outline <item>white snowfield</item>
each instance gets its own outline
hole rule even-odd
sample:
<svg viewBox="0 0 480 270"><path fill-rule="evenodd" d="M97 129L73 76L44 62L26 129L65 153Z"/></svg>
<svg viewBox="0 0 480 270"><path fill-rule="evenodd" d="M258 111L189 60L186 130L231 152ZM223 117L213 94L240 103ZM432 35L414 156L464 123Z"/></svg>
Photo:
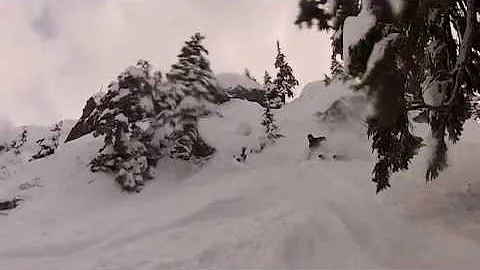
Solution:
<svg viewBox="0 0 480 270"><path fill-rule="evenodd" d="M256 148L260 134L261 108L256 104L234 99L221 107L222 116L203 120L201 131L206 140L218 149L217 155L202 167L170 160L160 162L154 179L138 194L123 194L109 175L88 172L87 164L101 146L101 140L87 136L61 146L56 154L34 162L8 165L12 173L0 181L0 198L23 196L25 200L18 208L0 216L0 269L81 269L268 268L477 268L480 264L480 187L478 183L480 148L477 138L480 130L477 124L467 123L464 138L450 151L451 167L426 188L424 180L425 154L421 153L411 170L392 177L392 189L375 196L375 185L369 181L374 159L362 124L356 123L337 125L320 123L315 113L325 110L335 100L353 92L337 82L325 89L319 82L308 85L300 97L276 113L278 126L285 137L259 154L250 154L245 164L235 162L232 156L241 152L241 147ZM326 156L340 153L346 158L341 161L306 159L306 137L308 133L327 136ZM427 130L424 126L418 126L418 133ZM28 189L24 183L32 183Z"/></svg>

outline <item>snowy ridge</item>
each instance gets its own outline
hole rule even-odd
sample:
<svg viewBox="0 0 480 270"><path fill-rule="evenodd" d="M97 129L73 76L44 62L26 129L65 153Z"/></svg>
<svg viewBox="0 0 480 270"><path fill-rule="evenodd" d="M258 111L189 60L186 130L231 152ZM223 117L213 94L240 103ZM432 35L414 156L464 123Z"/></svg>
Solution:
<svg viewBox="0 0 480 270"><path fill-rule="evenodd" d="M102 145L101 138L83 137L60 147L57 153L45 159L24 164L24 169L0 182L1 196L22 195L26 201L7 216L0 216L0 265L6 269L141 269L198 268L471 268L479 265L480 238L477 223L480 211L476 194L478 167L474 165L479 156L480 145L475 134L480 134L479 126L467 122L465 137L451 152L451 167L428 188L424 187L424 167L417 165L407 172L395 175L392 181L394 188L377 196L372 183L368 181L374 160L362 125L338 128L318 121L317 113L325 111L333 102L351 92L344 84L332 83L327 89L318 83L308 85L300 97L275 112L281 132L285 137L259 154L249 154L246 163L238 163L231 156L239 153L241 147L255 148L262 130L259 125L261 106L242 100L231 100L221 107L220 116L203 119L200 124L201 135L219 151L214 158L202 166L171 160L161 160L156 169L156 178L139 194L123 194L108 175L88 171L87 164ZM327 135L328 143L324 150L326 155L342 153L347 159L340 161L305 160L307 133ZM39 184L25 190L18 187L26 182ZM421 134L428 129L419 123L415 130ZM425 159L423 152L418 158Z"/></svg>

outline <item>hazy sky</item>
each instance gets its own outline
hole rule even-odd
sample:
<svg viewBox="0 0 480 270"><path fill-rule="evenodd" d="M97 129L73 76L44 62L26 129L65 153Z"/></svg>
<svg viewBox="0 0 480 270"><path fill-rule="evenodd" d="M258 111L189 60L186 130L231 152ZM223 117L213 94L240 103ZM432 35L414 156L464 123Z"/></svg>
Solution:
<svg viewBox="0 0 480 270"><path fill-rule="evenodd" d="M64 118L78 118L87 98L114 79L125 67L141 58L150 60L156 69L166 72L175 61L183 42L198 30L206 36L205 45L210 52L210 59L214 73L229 72L242 72L247 66L254 76L261 78L265 69L273 71L275 40L279 39L289 61L302 84L322 78L322 74L328 72L330 52L328 35L313 29L299 29L293 23L298 11L297 0L0 0L0 77L2 81L0 89L0 119L7 119L15 124L49 124Z"/></svg>

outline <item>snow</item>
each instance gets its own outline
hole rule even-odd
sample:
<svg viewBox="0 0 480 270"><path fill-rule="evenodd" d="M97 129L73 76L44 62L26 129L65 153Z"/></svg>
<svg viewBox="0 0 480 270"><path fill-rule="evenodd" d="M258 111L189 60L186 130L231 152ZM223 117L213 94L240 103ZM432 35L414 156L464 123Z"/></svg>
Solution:
<svg viewBox="0 0 480 270"><path fill-rule="evenodd" d="M379 61L383 59L385 51L391 44L393 42L398 38L399 34L400 33L390 33L389 35L385 37L375 44L369 57L367 64L367 68L364 74L364 78L366 78L375 67Z"/></svg>
<svg viewBox="0 0 480 270"><path fill-rule="evenodd" d="M125 74L131 75L132 76L136 78L140 78L145 77L145 75L144 71L140 68L134 66L130 66L125 70Z"/></svg>
<svg viewBox="0 0 480 270"><path fill-rule="evenodd" d="M154 109L154 105L151 97L147 96L145 96L140 99L140 105L144 110L148 112L152 112Z"/></svg>
<svg viewBox="0 0 480 270"><path fill-rule="evenodd" d="M122 113L118 114L117 114L114 119L117 121L125 123L128 123L128 118Z"/></svg>
<svg viewBox="0 0 480 270"><path fill-rule="evenodd" d="M349 48L356 45L360 41L364 38L371 28L375 26L376 20L375 16L371 12L370 8L370 4L371 0L363 0L362 3L362 9L360 13L356 16L351 16L346 18L344 23L343 32L343 52L344 66L347 72L350 64L350 55Z"/></svg>
<svg viewBox="0 0 480 270"><path fill-rule="evenodd" d="M126 88L121 88L123 89L119 89L119 91L118 95L114 96L111 100L111 102L118 102L122 99L127 96L131 93L131 90Z"/></svg>
<svg viewBox="0 0 480 270"><path fill-rule="evenodd" d="M263 109L256 104L242 100L232 100L220 106L221 116L200 119L200 134L218 150L216 156L202 166L166 159L160 161L155 171L156 178L139 194L124 194L115 184L111 175L89 172L88 163L103 144L102 139L88 136L60 145L55 155L30 163L6 164L11 173L0 181L0 199L21 196L26 200L16 209L0 216L0 264L3 269L155 269L190 268L476 268L480 263L480 242L478 221L480 217L479 179L480 168L476 164L480 158L479 125L467 121L465 136L450 152L451 166L426 188L424 182L425 164L429 158L423 149L410 171L394 175L393 188L379 195L375 195L375 186L369 180L374 159L362 125L343 127L328 126L318 120L317 113L325 111L334 101L352 93L345 84L334 82L327 89L318 81L306 86L300 97L275 112L280 131L285 136L259 154L249 153L245 164L236 162L231 155L240 153L241 147L255 147L261 132L260 120ZM335 161L305 160L306 133L327 135L329 151L350 156L349 160ZM28 127L29 132L38 137L46 136L49 129ZM414 130L420 134L428 134L427 125L417 124ZM11 134L18 134L21 128Z"/></svg>
<svg viewBox="0 0 480 270"><path fill-rule="evenodd" d="M192 109L193 108L199 108L203 107L203 103L197 99L192 96L186 96L186 97L182 99L182 101L178 105L176 109L179 111Z"/></svg>
<svg viewBox="0 0 480 270"><path fill-rule="evenodd" d="M390 6L392 9L393 14L398 17L400 17L401 16L405 5L404 0L389 0Z"/></svg>
<svg viewBox="0 0 480 270"><path fill-rule="evenodd" d="M216 75L216 78L219 84L222 88L227 89L234 88L238 86L241 86L248 89L262 89L262 86L258 83L254 81L243 75L234 73L221 73Z"/></svg>
<svg viewBox="0 0 480 270"><path fill-rule="evenodd" d="M423 94L422 94L425 104L429 105L434 107L441 106L445 100L448 93L448 86L453 82L450 80L439 80L436 78L427 78L427 79L423 86Z"/></svg>

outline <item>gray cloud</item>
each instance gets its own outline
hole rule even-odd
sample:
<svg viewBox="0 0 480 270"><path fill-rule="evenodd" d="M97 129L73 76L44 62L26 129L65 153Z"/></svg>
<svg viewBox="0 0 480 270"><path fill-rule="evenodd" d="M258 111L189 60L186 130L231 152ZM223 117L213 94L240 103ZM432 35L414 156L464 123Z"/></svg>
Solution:
<svg viewBox="0 0 480 270"><path fill-rule="evenodd" d="M52 20L52 9L48 1L42 1L37 4L38 13L34 19L33 18L32 26L42 37L47 39L55 37L57 33L55 25Z"/></svg>
<svg viewBox="0 0 480 270"><path fill-rule="evenodd" d="M127 66L142 58L150 60L155 67L165 72L173 64L184 41L197 30L206 35L205 45L210 50L210 61L215 72L242 72L246 66L256 77L261 77L265 69L273 71L275 40L279 39L286 54L300 80L304 83L321 78L323 73L328 72L330 51L328 36L315 30L300 30L293 24L297 10L297 0L248 0L236 1L214 0L144 0L134 1L122 0L114 1L92 0L77 1L71 0L21 0L17 1L0 1L0 34L2 38L0 45L0 78L2 78L0 118L8 118L16 124L45 124L54 122L61 118L77 118L87 98L105 85Z"/></svg>

